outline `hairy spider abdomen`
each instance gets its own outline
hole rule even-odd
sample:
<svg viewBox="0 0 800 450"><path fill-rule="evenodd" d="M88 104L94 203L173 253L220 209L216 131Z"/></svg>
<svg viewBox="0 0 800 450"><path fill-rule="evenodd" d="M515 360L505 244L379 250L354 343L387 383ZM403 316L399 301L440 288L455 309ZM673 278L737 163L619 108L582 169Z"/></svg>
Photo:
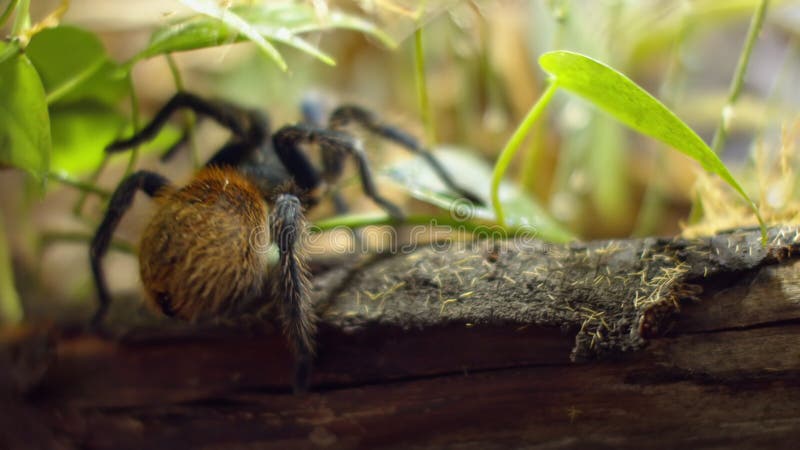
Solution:
<svg viewBox="0 0 800 450"><path fill-rule="evenodd" d="M251 298L263 292L267 267L266 234L268 230L268 206L258 190L249 180L233 169L210 167L200 171L189 184L179 189L164 187L155 197L160 206L143 234L140 249L140 271L146 294L150 303L168 315L190 320L210 317L233 308L238 300Z"/></svg>

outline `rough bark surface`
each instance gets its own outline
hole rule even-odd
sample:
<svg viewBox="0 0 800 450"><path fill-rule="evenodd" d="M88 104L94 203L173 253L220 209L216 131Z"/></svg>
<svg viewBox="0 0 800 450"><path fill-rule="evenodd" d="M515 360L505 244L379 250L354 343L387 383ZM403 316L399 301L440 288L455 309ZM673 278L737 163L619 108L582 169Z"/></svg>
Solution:
<svg viewBox="0 0 800 450"><path fill-rule="evenodd" d="M797 228L771 229L767 247L761 245L757 231L734 232L701 240L655 239L598 242L560 246L518 241L445 248L425 248L409 254L366 259L331 269L316 277L315 299L322 321L312 394L292 396L288 388L291 359L285 343L272 324L250 318L231 324L181 325L161 321L146 327L119 313L112 324L113 338L36 325L4 332L0 357L0 448L472 448L676 448L793 448L800 436L800 266L795 262L800 238Z"/></svg>

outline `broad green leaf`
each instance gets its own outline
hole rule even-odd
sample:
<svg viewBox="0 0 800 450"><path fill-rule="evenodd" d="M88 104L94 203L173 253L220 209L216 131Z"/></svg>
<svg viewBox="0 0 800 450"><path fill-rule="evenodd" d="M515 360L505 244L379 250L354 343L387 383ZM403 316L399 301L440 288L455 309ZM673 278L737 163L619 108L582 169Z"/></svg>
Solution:
<svg viewBox="0 0 800 450"><path fill-rule="evenodd" d="M43 30L35 35L26 49L26 53L38 71L47 94L47 101L50 105L64 96L88 81L108 62L102 43L93 33L66 25Z"/></svg>
<svg viewBox="0 0 800 450"><path fill-rule="evenodd" d="M422 158L418 157L395 164L385 170L385 174L413 197L447 211L452 217L482 223L493 223L496 215L490 208L471 205L454 196ZM575 239L574 235L549 216L545 209L517 186L504 181L500 186L499 194L506 213L506 224L513 229L527 229L541 239L553 242L567 242ZM491 177L492 169L486 162L463 149L451 149L444 148L436 150L435 155L451 173L458 174L456 179L459 184L469 189L482 198L489 199L488 185L484 182Z"/></svg>
<svg viewBox="0 0 800 450"><path fill-rule="evenodd" d="M54 109L51 114L51 126L53 141L53 152L51 164L51 170L55 172L65 172L71 175L79 175L98 167L103 158L104 148L118 136L120 129L126 124L126 119L121 115L109 107L95 104L91 105L71 106Z"/></svg>
<svg viewBox="0 0 800 450"><path fill-rule="evenodd" d="M0 64L1 64L21 51L18 41L13 40L9 42L5 42L0 45Z"/></svg>
<svg viewBox="0 0 800 450"><path fill-rule="evenodd" d="M130 84L126 78L125 71L120 68L117 63L107 59L102 66L90 76L87 80L63 95L56 103L57 105L64 104L82 102L92 102L112 106L116 106L129 94Z"/></svg>
<svg viewBox="0 0 800 450"><path fill-rule="evenodd" d="M695 132L664 105L626 76L606 65L581 54L565 51L556 51L543 54L538 61L543 69L552 76L554 85L579 95L633 129L658 140L689 156L697 161L708 171L718 175L738 192L748 203L754 211L765 232L764 225L755 205L719 158Z"/></svg>
<svg viewBox="0 0 800 450"><path fill-rule="evenodd" d="M218 20L224 24L230 29L235 31L243 35L256 44L268 57L274 61L282 71L286 71L287 67L286 63L276 48L266 41L263 36L248 23L228 8L219 7L216 1L209 0L180 0L180 2L198 12Z"/></svg>
<svg viewBox="0 0 800 450"><path fill-rule="evenodd" d="M129 121L110 106L97 103L87 103L85 104L73 104L54 108L51 114L51 125L53 141L53 149L51 165L53 172L66 173L72 176L78 176L95 169L101 162L104 156L104 149L109 143L122 136L128 136L131 132ZM152 140L142 146L141 151L146 152L152 151L161 152L168 148L180 138L180 133L173 127L167 126Z"/></svg>
<svg viewBox="0 0 800 450"><path fill-rule="evenodd" d="M24 54L18 53L0 64L0 165L9 165L26 170L42 180L48 171L51 146L49 116L42 83L34 67ZM0 53L8 44L0 41Z"/></svg>

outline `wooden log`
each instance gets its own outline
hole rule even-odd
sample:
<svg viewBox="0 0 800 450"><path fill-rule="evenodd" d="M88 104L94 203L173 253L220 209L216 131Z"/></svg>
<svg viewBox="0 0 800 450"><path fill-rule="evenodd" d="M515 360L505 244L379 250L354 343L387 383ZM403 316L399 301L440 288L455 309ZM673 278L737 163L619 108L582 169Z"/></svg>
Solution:
<svg viewBox="0 0 800 450"><path fill-rule="evenodd" d="M757 233L743 232L692 241L654 239L600 242L557 247L531 243L514 247L491 244L433 250L364 261L317 276L316 296L323 323L312 393L296 396L288 391L291 357L272 323L249 320L232 324L181 325L159 322L155 328L124 327L124 319L114 325L119 334L114 339L34 325L5 334L0 367L0 407L4 411L0 437L3 448L321 448L677 448L793 448L800 437L800 262L795 262L797 233L794 229L771 230L769 246L761 248Z"/></svg>

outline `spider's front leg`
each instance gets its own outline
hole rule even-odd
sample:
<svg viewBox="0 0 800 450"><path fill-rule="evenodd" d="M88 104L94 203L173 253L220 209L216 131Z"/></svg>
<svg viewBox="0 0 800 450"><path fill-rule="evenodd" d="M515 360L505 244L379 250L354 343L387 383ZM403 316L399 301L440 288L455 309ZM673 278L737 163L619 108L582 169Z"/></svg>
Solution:
<svg viewBox="0 0 800 450"><path fill-rule="evenodd" d="M309 383L313 356L315 352L316 326L317 319L310 301L310 282L303 252L302 242L306 227L301 200L293 193L286 192L277 194L270 217L270 236L279 249L279 263L271 275L272 293L277 298L284 332L292 348L295 358L294 379L293 383L295 394L307 391Z"/></svg>
<svg viewBox="0 0 800 450"><path fill-rule="evenodd" d="M201 117L209 117L232 133L231 141L213 156L207 165L224 165L237 166L248 157L253 150L260 149L264 143L269 143L269 121L266 115L257 111L243 108L221 100L207 100L194 94L186 92L178 92L156 113L152 120L137 133L127 138L113 142L106 147L106 152L113 153L122 151L135 147L156 137L159 132L175 112L186 109L192 111ZM174 154L176 149L186 140L186 135L163 154L161 160L167 160Z"/></svg>
<svg viewBox="0 0 800 450"><path fill-rule="evenodd" d="M353 105L343 105L334 110L329 119L329 129L334 130L341 130L352 122L359 124L370 132L389 140L412 152L421 156L434 171L440 179L448 188L474 204L482 206L486 203L479 197L468 190L461 187L455 182L450 174L436 157L421 145L418 140L406 132L394 126L384 123L372 112L364 108Z"/></svg>
<svg viewBox="0 0 800 450"><path fill-rule="evenodd" d="M357 163L363 192L380 206L393 218L398 221L403 221L405 216L401 209L379 193L374 181L367 157L359 141L347 134L342 132L318 128L310 125L300 124L298 125L286 126L277 131L273 137L273 143L275 150L283 164L292 175L300 188L311 190L317 187L320 182L319 174L309 172L312 167L299 147L300 143L314 143L319 145L324 159L324 169L323 178L330 180L337 178L341 173L343 166L343 158L347 155L354 157ZM313 180L313 183L306 183L306 180Z"/></svg>

